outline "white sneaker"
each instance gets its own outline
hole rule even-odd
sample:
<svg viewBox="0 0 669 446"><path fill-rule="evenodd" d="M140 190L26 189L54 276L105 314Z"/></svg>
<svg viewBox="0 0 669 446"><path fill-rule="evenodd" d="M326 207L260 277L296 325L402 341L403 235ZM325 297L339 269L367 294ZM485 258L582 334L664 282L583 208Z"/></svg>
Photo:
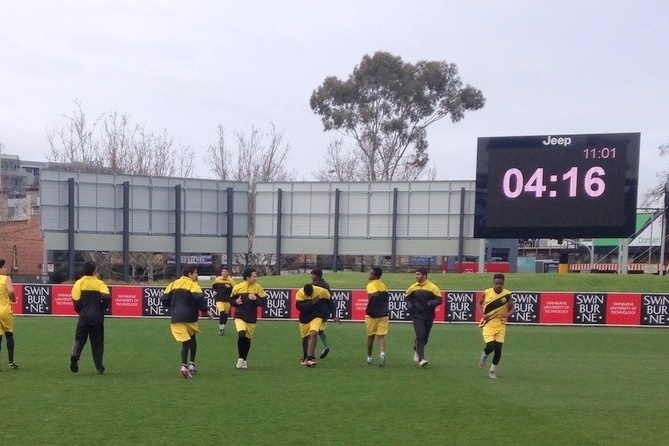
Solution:
<svg viewBox="0 0 669 446"><path fill-rule="evenodd" d="M181 375L186 379L188 379L192 378L192 375L188 368L185 364L181 366L180 371Z"/></svg>
<svg viewBox="0 0 669 446"><path fill-rule="evenodd" d="M419 358L420 359L418 355L416 350L414 350L413 353L413 359L415 362L419 362Z"/></svg>
<svg viewBox="0 0 669 446"><path fill-rule="evenodd" d="M193 363L191 362L188 368L191 375L195 374L197 371L197 367L196 369L195 363Z"/></svg>
<svg viewBox="0 0 669 446"><path fill-rule="evenodd" d="M373 358L370 356L368 356L366 361L368 365L372 365L373 363Z"/></svg>
<svg viewBox="0 0 669 446"><path fill-rule="evenodd" d="M242 360L242 367L243 369L247 369L248 367L247 362L246 360Z"/></svg>
<svg viewBox="0 0 669 446"><path fill-rule="evenodd" d="M236 365L236 368L239 369L245 368L245 362L242 358L238 358Z"/></svg>
<svg viewBox="0 0 669 446"><path fill-rule="evenodd" d="M385 363L385 352L381 352L379 358L379 365L380 367L384 367Z"/></svg>
<svg viewBox="0 0 669 446"><path fill-rule="evenodd" d="M423 360L420 360L418 364L419 364L420 367L424 367L427 366L428 362L426 359L421 359Z"/></svg>
<svg viewBox="0 0 669 446"><path fill-rule="evenodd" d="M488 372L488 374L489 378L493 379L497 379L497 377L496 372L491 370L491 371Z"/></svg>

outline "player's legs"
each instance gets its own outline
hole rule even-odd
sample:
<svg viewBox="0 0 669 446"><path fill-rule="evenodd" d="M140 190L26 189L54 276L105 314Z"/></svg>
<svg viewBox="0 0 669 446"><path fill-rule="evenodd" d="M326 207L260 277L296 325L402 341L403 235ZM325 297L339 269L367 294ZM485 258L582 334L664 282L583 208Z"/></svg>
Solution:
<svg viewBox="0 0 669 446"><path fill-rule="evenodd" d="M75 373L78 372L78 362L80 358L83 349L85 345L90 334L90 326L87 324L78 321L75 331L75 337L72 348L70 359L70 370Z"/></svg>
<svg viewBox="0 0 669 446"><path fill-rule="evenodd" d="M433 326L433 320L425 320L425 340L424 344L426 345L428 344L431 331L431 330Z"/></svg>
<svg viewBox="0 0 669 446"><path fill-rule="evenodd" d="M372 318L366 314L365 319L365 324L367 335L367 363L372 365L372 357L374 340L376 335L376 330L378 323L377 319Z"/></svg>
<svg viewBox="0 0 669 446"><path fill-rule="evenodd" d="M486 365L489 354L493 352L495 349L495 343L494 339L491 340L486 342L485 345L483 352L482 352L480 357L479 366L480 368L484 368Z"/></svg>
<svg viewBox="0 0 669 446"><path fill-rule="evenodd" d="M305 362L308 356L308 349L309 341L310 337L308 335L303 337L302 338L302 345L303 355L303 359Z"/></svg>
<svg viewBox="0 0 669 446"><path fill-rule="evenodd" d="M238 357L246 361L250 348L250 340L246 336L246 332L247 331L243 330L238 332L238 340L237 344L238 348Z"/></svg>
<svg viewBox="0 0 669 446"><path fill-rule="evenodd" d="M424 359L425 354L424 353L425 343L426 345L427 334L425 320L421 319L413 319L412 321L415 334L415 349L419 360Z"/></svg>
<svg viewBox="0 0 669 446"><path fill-rule="evenodd" d="M367 356L371 358L373 351L373 347L375 336L376 335L369 335L367 338Z"/></svg>
<svg viewBox="0 0 669 446"><path fill-rule="evenodd" d="M327 348L329 349L329 345L327 340L327 336L324 330L320 330L318 333L318 335L322 343L323 343L324 349Z"/></svg>
<svg viewBox="0 0 669 446"><path fill-rule="evenodd" d="M376 334L378 339L380 352L379 361L380 361L379 365L383 367L385 364L386 353L385 350L385 336L387 335L389 327L389 317L385 316L377 319Z"/></svg>
<svg viewBox="0 0 669 446"><path fill-rule="evenodd" d="M238 348L239 358L244 361L244 369L245 367L245 362L249 353L251 345L251 340L254 334L255 328L255 324L246 322L236 318L235 321L236 327L238 331Z"/></svg>
<svg viewBox="0 0 669 446"><path fill-rule="evenodd" d="M216 304L217 309L219 313L219 334L224 336L225 332L225 327L227 323L229 317L230 307L230 303L218 301Z"/></svg>
<svg viewBox="0 0 669 446"><path fill-rule="evenodd" d="M190 345L190 362L193 363L195 362L197 350L197 341L196 334L193 334L191 338Z"/></svg>
<svg viewBox="0 0 669 446"><path fill-rule="evenodd" d="M503 343L497 342L495 342L493 360L492 362L494 366L498 365L501 359L502 355L502 351Z"/></svg>
<svg viewBox="0 0 669 446"><path fill-rule="evenodd" d="M323 318L318 317L309 322L309 337L308 352L307 359L311 359L312 363L315 358L315 350L318 340L318 334L321 328L323 323Z"/></svg>
<svg viewBox="0 0 669 446"><path fill-rule="evenodd" d="M15 347L14 341L13 332L6 331L5 333L6 339L6 344L8 356L9 363L10 365L15 364L14 361L14 345Z"/></svg>
<svg viewBox="0 0 669 446"><path fill-rule="evenodd" d="M103 358L104 348L104 326L101 322L100 324L91 325L90 330L90 335L91 349L94 362L96 368L100 373L104 372Z"/></svg>
<svg viewBox="0 0 669 446"><path fill-rule="evenodd" d="M315 357L315 348L317 343L318 337L318 332L314 330L310 330L309 333L308 338L307 359L312 359L312 361Z"/></svg>
<svg viewBox="0 0 669 446"><path fill-rule="evenodd" d="M494 347L493 366L494 368L500 362L502 354L502 349L505 338L506 327L504 324L495 334L494 339L495 343Z"/></svg>
<svg viewBox="0 0 669 446"><path fill-rule="evenodd" d="M181 361L183 365L187 365L189 351L190 349L190 340L182 342L181 355Z"/></svg>
<svg viewBox="0 0 669 446"><path fill-rule="evenodd" d="M385 353L385 335L377 335L378 342L380 351L380 353Z"/></svg>

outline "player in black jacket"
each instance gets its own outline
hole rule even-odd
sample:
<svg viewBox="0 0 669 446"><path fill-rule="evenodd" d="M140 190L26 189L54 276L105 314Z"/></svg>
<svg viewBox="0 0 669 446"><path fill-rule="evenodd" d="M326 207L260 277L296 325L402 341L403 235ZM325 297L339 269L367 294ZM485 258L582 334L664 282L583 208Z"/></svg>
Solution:
<svg viewBox="0 0 669 446"><path fill-rule="evenodd" d="M106 370L103 364L104 342L104 314L111 304L110 292L106 284L94 275L96 268L95 261L85 261L82 267L82 277L76 281L72 289L71 294L75 311L79 314L70 360L70 368L73 373L78 372L78 362L82 351L88 339L90 339L92 353L95 366L100 375Z"/></svg>
<svg viewBox="0 0 669 446"><path fill-rule="evenodd" d="M209 318L213 318L213 312L208 306L202 289L198 283L198 273L196 267L192 265L185 265L182 270L182 276L168 285L161 299L162 305L168 308L171 318L170 328L175 339L182 344L181 357L182 365L179 371L184 378L192 378L193 374L197 372L195 362L197 347L196 334L201 332L198 325L199 312L208 314ZM190 355L190 364L186 364Z"/></svg>

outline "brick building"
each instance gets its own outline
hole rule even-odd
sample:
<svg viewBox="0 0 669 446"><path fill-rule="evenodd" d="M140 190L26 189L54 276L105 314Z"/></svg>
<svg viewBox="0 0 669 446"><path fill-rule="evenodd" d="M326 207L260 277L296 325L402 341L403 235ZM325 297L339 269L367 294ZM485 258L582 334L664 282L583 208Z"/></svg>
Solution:
<svg viewBox="0 0 669 446"><path fill-rule="evenodd" d="M44 273L43 259L44 255L44 245L41 233L39 209L39 170L42 163L22 163L16 156L2 154L0 160L0 257L6 260L15 282L23 281L32 282L41 279Z"/></svg>

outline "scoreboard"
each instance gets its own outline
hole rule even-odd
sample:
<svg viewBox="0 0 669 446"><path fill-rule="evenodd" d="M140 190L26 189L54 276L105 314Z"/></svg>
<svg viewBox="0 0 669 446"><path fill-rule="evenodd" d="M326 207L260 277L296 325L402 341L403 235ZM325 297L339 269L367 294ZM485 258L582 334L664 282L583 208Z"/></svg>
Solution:
<svg viewBox="0 0 669 446"><path fill-rule="evenodd" d="M592 237L629 237L635 230L639 165L640 133L552 135L507 137L486 137L478 139L476 181L474 238L569 238Z"/></svg>

